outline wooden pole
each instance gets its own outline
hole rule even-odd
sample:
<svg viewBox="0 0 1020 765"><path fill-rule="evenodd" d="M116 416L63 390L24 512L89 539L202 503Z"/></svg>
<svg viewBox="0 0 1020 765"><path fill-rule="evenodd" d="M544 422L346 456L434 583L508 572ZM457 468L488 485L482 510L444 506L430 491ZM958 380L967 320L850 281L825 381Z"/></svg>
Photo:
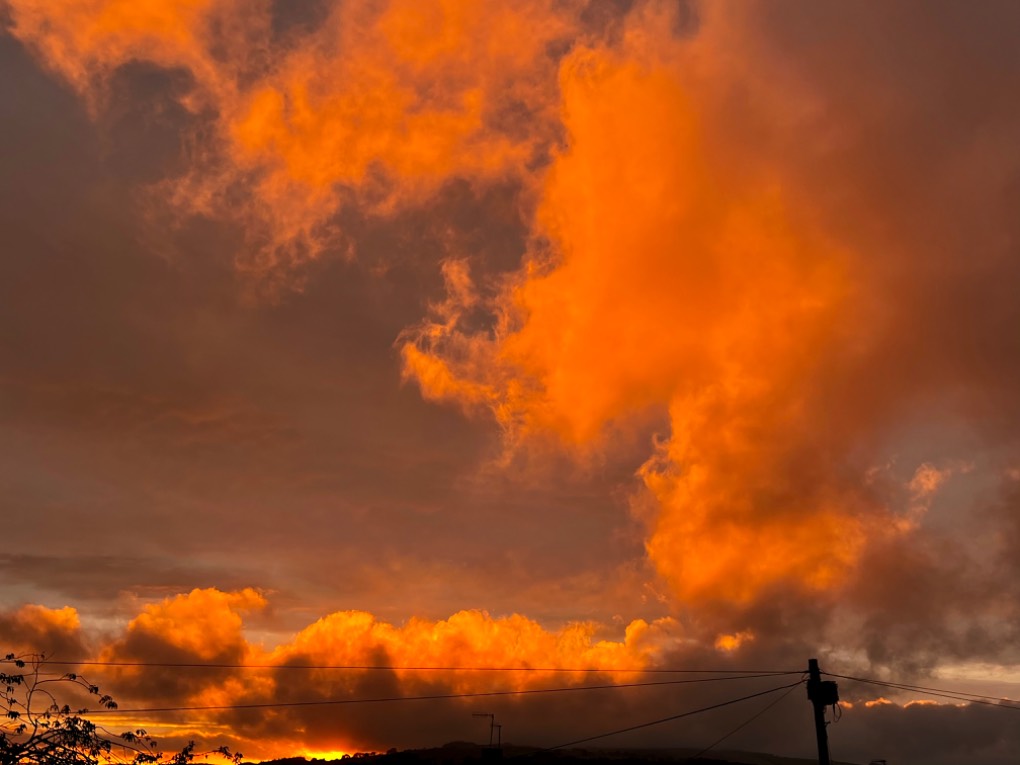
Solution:
<svg viewBox="0 0 1020 765"><path fill-rule="evenodd" d="M811 658L809 662L809 677L807 686L809 699L813 704L814 721L818 750L818 759L819 765L831 765L828 747L827 734L824 711L825 705L821 692L822 684L820 672L817 659Z"/></svg>

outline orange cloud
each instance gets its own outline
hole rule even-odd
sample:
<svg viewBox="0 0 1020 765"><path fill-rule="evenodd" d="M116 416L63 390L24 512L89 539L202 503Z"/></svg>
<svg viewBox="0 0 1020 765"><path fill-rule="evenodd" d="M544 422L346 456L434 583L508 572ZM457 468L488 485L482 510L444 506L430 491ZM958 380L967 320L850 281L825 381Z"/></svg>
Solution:
<svg viewBox="0 0 1020 765"><path fill-rule="evenodd" d="M43 654L49 658L66 659L76 659L84 655L85 651L81 626L77 610L69 606L57 609L34 604L26 604L11 612L0 612L0 645L4 645L4 652Z"/></svg>
<svg viewBox="0 0 1020 765"><path fill-rule="evenodd" d="M648 554L683 602L748 602L784 586L813 592L831 588L852 571L869 537L883 532L886 515L854 481L834 477L824 464L824 404L811 386L833 345L844 341L840 319L852 303L855 287L849 273L850 255L790 212L779 175L730 167L725 149L701 122L704 95L695 76L697 53L655 33L664 20L638 14L623 49L579 48L563 60L560 71L561 115L570 140L546 173L534 222L537 244L525 265L487 305L497 322L492 333L473 332L449 306L403 345L405 373L417 379L425 397L488 406L514 443L545 433L582 452L600 443L607 426L655 409L668 412L671 434L639 472L657 508L651 521ZM460 285L450 291L451 301L474 292Z"/></svg>
<svg viewBox="0 0 1020 765"><path fill-rule="evenodd" d="M755 634L749 630L745 630L732 634L720 634L716 639L714 643L715 648L720 651L731 653L739 649L744 644L755 640Z"/></svg>
<svg viewBox="0 0 1020 765"><path fill-rule="evenodd" d="M9 4L13 23L11 31L33 49L47 66L68 80L75 89L89 98L92 109L99 108L102 94L101 82L117 68L132 60L148 61L167 68L183 67L203 78L218 79L216 66L208 50L215 34L216 21L239 9L237 4L218 0L189 0L169 4L158 0L87 0L83 2L48 2L44 0L19 0ZM236 18L258 18L258 14L237 14Z"/></svg>
<svg viewBox="0 0 1020 765"><path fill-rule="evenodd" d="M452 671L443 681L460 693L491 687L492 678L467 669L475 667L512 667L526 669L572 668L644 669L659 652L668 633L668 620L654 625L639 619L628 625L623 642L595 639L596 625L588 623L571 624L556 632L549 632L534 621L519 615L495 618L481 611L462 611L445 620L433 622L416 618L399 627L380 621L367 612L351 611L330 614L296 635L294 640L272 652L272 661L283 664L288 662L363 666L383 661L398 668L427 666L450 667ZM538 686L564 674L556 671L510 673L505 680L514 689ZM417 672L397 670L396 674L412 686L424 679ZM572 680L582 680L586 673L573 673Z"/></svg>
<svg viewBox="0 0 1020 765"><path fill-rule="evenodd" d="M853 254L836 245L790 195L783 169L755 162L748 151L736 151L718 116L721 93L740 84L725 69L726 12L709 10L694 41L679 35L676 4L637 3L616 42L587 34L576 7L548 0L501 4L458 0L347 2L330 5L312 32L278 36L270 3L239 6L235 0L50 2L9 0L13 33L100 110L108 76L132 60L188 72L192 86L180 100L196 119L188 172L161 187L172 204L240 222L251 241L238 266L275 282L337 240L336 215L348 201L375 215L424 201L454 177L471 181L520 180L533 211L530 249L521 268L495 287L472 281L466 262L450 258L444 270L450 296L401 343L405 376L417 381L425 397L492 412L513 443L548 435L580 454L599 447L607 427L653 412L668 418L670 433L638 471L645 489L634 505L654 501L647 552L681 601L749 603L786 588L809 592L828 590L853 572L869 540L899 526L841 459L853 448L843 435L826 433L831 407L823 389L834 350L861 341L851 313L858 297ZM471 318L482 312L494 328L478 332Z"/></svg>
<svg viewBox="0 0 1020 765"><path fill-rule="evenodd" d="M261 654L257 647L249 644L244 631L243 615L265 608L266 600L261 594L250 588L235 592L224 592L211 588L197 589L147 605L127 625L122 635L103 646L98 654L100 661L125 663L129 665L106 670L107 681L119 694L146 704L200 704L228 703L245 689L265 687L267 682L257 676L247 677L240 671L228 669L177 669L171 666L150 668L130 664L152 662L171 664L237 664L256 660Z"/></svg>
<svg viewBox="0 0 1020 765"><path fill-rule="evenodd" d="M68 606L58 609L49 608L34 604L26 604L14 615L13 620L20 623L33 625L42 630L53 630L65 632L77 632L81 627L76 608Z"/></svg>
<svg viewBox="0 0 1020 765"><path fill-rule="evenodd" d="M677 645L676 623L669 619L630 622L620 639L599 639L600 625L577 622L552 631L520 615L494 617L482 611L462 611L437 621L413 618L401 625L387 623L364 611L342 611L325 616L269 651L246 635L245 616L267 607L266 598L251 588L235 592L199 589L144 606L118 634L106 638L94 656L105 662L240 665L228 667L89 666L88 676L118 700L122 711L102 718L105 725L124 729L142 727L157 735L165 749L194 737L210 747L226 744L247 754L265 757L292 755L296 750L349 752L384 745L392 734L384 720L397 719L412 729L421 711L397 707L381 718L373 704L344 707L344 717L338 721L335 706L308 704L315 701L505 691L636 681L640 670L654 665ZM74 609L56 611L26 605L19 618L79 631ZM131 713L132 707L232 705L236 704L270 705L256 710L194 710L177 715ZM475 708L470 697L454 707L428 707L436 724L446 724ZM379 667L383 669L343 669L287 670L288 665ZM544 671L477 672L478 667L537 669ZM557 671L553 668L636 671L601 673ZM415 667L444 667L449 671L423 671ZM296 706L271 706L283 702L301 702Z"/></svg>
<svg viewBox="0 0 1020 765"><path fill-rule="evenodd" d="M337 4L300 40L274 40L269 5L239 15L230 0L170 4L95 0L83 6L12 0L13 32L97 106L108 74L132 59L188 71L193 81L183 104L212 123L210 137L195 143L192 170L164 188L170 198L189 208L236 218L250 234L252 247L240 267L271 276L315 256L337 235L332 220L347 199L378 213L430 196L449 179L525 178L535 188L534 243L524 266L495 297L476 290L462 261L446 264L449 299L402 347L405 375L418 380L424 396L491 410L514 440L549 432L573 449L589 450L609 425L649 410L669 411L672 435L640 473L661 508L648 543L648 553L681 598L747 601L778 585L825 589L852 568L873 522L860 515L868 501L828 486L805 496L787 473L793 453L804 448L815 409L804 386L853 290L846 275L846 254L790 216L780 176L736 167L701 118L706 102L698 47L673 37L675 8L647 3L632 13L620 45L585 45L581 26L568 7L545 0L507 5L454 0ZM561 126L569 139L544 172L527 169L555 143ZM489 310L496 330L482 335L464 327L470 312ZM558 59L548 51L568 40L575 48ZM838 554L821 552L839 540Z"/></svg>
<svg viewBox="0 0 1020 765"><path fill-rule="evenodd" d="M315 30L295 41L274 39L271 4L217 0L161 1L92 0L88 3L11 0L12 32L87 98L94 112L101 111L105 82L116 69L134 60L188 72L193 84L181 100L200 124L189 139L191 167L185 175L159 186L159 200L190 211L234 219L248 232L250 248L237 263L269 280L319 253L341 235L331 221L345 202L355 198L363 208L380 213L425 198L453 177L491 180L520 175L553 138L552 92L548 86L555 63L547 51L555 41L568 38L574 22L551 0L498 4L451 0L335 3Z"/></svg>
<svg viewBox="0 0 1020 765"><path fill-rule="evenodd" d="M263 608L266 604L265 598L258 592L250 588L235 592L225 593L213 588L194 590L187 594L178 595L155 604L146 605L140 614L128 624L124 642L114 649L120 658L144 641L157 641L161 649L200 661L222 661L226 655L244 654L244 643L242 614ZM150 660L153 654L146 652Z"/></svg>
<svg viewBox="0 0 1020 765"><path fill-rule="evenodd" d="M299 664L395 667L388 671L368 670L342 671L323 669L297 674L280 669L272 674L274 688L238 697L248 702L269 698L280 700L364 698L510 691L635 681L641 677L636 673L551 672L551 668L640 670L656 663L675 642L675 623L667 619L649 623L638 619L627 626L622 640L597 639L598 626L590 623L570 624L554 632L519 614L497 618L480 611L462 611L438 621L413 618L400 626L384 622L361 610L332 613L309 626L269 654L268 660L275 665ZM478 709L476 700L469 698L450 701L450 706L423 710L404 706L388 707L385 717L370 709L347 707L344 714L349 723L338 728L335 713L328 708L286 708L271 712L273 719L250 720L242 714L231 717L231 725L253 739L265 728L282 732L300 730L306 747L347 750L385 743L394 723L431 731ZM485 705L506 704L508 709L528 706L522 697L483 698ZM479 667L537 669L545 671L497 672L471 671ZM420 671L414 667L445 667L449 671Z"/></svg>

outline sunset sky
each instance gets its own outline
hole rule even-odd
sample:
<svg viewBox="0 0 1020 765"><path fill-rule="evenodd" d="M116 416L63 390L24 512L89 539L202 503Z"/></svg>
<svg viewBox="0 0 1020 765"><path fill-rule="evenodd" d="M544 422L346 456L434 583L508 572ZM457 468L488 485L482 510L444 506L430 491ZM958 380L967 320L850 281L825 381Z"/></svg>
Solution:
<svg viewBox="0 0 1020 765"><path fill-rule="evenodd" d="M85 667L125 710L496 692L693 679L650 669L802 671L812 656L833 673L1020 699L1020 5L1012 0L878 2L589 0L0 0L0 503L0 649L97 662L227 664L230 668ZM261 757L382 750L489 738L478 712L495 713L506 742L551 746L793 683L794 676L443 700L119 714L108 727L145 726L169 746L193 738ZM844 716L829 729L835 759L900 763L1013 763L1020 747L1017 711L840 681ZM801 688L721 746L810 756L814 747L810 704ZM772 695L601 742L606 746L707 746L772 702ZM459 670L280 670L286 664L466 668ZM481 673L471 667L543 669Z"/></svg>

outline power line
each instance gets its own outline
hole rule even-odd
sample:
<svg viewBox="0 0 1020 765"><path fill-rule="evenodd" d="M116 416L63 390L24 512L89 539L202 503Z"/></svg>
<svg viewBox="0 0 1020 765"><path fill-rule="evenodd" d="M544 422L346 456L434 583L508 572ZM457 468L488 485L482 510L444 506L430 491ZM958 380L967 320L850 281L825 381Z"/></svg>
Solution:
<svg viewBox="0 0 1020 765"><path fill-rule="evenodd" d="M781 702L795 690L798 684L790 685L786 692L772 701L753 715L708 746L685 760L686 761L697 759L711 750L764 714Z"/></svg>
<svg viewBox="0 0 1020 765"><path fill-rule="evenodd" d="M793 684L781 686L727 701L659 719L576 740L551 747L541 751L551 751L637 730L695 715L779 691L795 687L802 684L804 680L799 680ZM793 674L804 674L802 673L789 673Z"/></svg>
<svg viewBox="0 0 1020 765"><path fill-rule="evenodd" d="M278 664L260 663L207 663L123 661L71 661L44 659L37 663L41 665L113 667L139 667L189 669L272 669L295 670L364 670L401 671L451 671L506 672L614 673L657 674L738 674L781 675L798 674L800 670L718 669L638 668L568 667L517 667L495 666L411 666L389 665ZM0 663L13 663L0 659Z"/></svg>
<svg viewBox="0 0 1020 765"><path fill-rule="evenodd" d="M106 709L88 710L83 714L141 714L190 711L204 711L242 709L253 709L393 702L521 695L574 692L581 691L661 686L718 681L755 679L765 677L775 677L773 673L765 674L681 680L659 681L640 683L595 685L501 691L494 691L369 698L311 700L303 701L193 706L158 707L127 709Z"/></svg>
<svg viewBox="0 0 1020 765"><path fill-rule="evenodd" d="M1016 710L1020 711L1020 703L1013 699L963 692L958 692L945 689L911 685L843 675L825 672L827 676L899 690L909 691L947 698L966 702Z"/></svg>

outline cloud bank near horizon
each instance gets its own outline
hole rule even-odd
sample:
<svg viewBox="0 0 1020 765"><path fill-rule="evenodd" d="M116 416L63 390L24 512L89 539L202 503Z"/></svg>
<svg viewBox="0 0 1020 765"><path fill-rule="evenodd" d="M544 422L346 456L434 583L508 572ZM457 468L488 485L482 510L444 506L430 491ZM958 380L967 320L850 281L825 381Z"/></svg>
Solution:
<svg viewBox="0 0 1020 765"><path fill-rule="evenodd" d="M698 645L675 620L633 621L620 639L598 638L599 624L572 624L553 632L522 616L494 617L479 611L464 611L438 621L415 619L396 627L365 612L347 611L326 615L272 648L254 642L245 634L249 615L270 605L265 595L251 589L227 592L207 588L149 603L113 633L83 629L75 610L28 606L0 614L0 639L13 648L48 646L50 659L106 662L106 666L83 666L74 669L116 696L120 711L94 718L108 729L144 727L169 750L195 739L201 748L228 745L251 759L432 746L451 739L484 740L488 731L470 723L475 712L496 713L506 742L527 745L553 745L662 717L663 711L695 709L797 682L801 675L741 675L738 668L775 660L778 654L756 651L753 638L734 636L713 646ZM891 691L841 681L845 720L829 732L841 757L862 758L876 754L950 762L964 752L988 762L1006 762L1017 740L1010 714L990 707L882 697ZM795 684L753 741L757 747L810 750L811 739L802 686ZM701 746L732 729L732 716L699 717L695 725L672 725L646 731L641 740L619 737L605 741L606 746ZM660 670L709 666L729 675L663 675ZM132 709L180 707L180 711L145 714ZM500 672L478 672L479 667L500 668ZM422 671L420 667L444 667L443 671ZM375 703L349 703L358 700L389 700Z"/></svg>

